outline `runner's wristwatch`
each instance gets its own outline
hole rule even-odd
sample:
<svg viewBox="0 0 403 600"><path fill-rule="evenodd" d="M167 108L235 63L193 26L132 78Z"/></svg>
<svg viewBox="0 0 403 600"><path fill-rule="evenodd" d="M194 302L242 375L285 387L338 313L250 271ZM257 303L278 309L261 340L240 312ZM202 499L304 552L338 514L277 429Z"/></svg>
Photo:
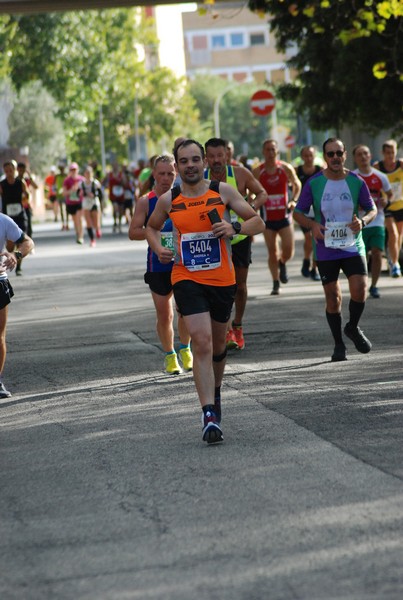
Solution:
<svg viewBox="0 0 403 600"><path fill-rule="evenodd" d="M360 220L362 224L362 228L364 228L366 225L365 220L364 222L363 218L360 218Z"/></svg>
<svg viewBox="0 0 403 600"><path fill-rule="evenodd" d="M237 221L233 221L235 222L232 222L232 226L236 234L240 234L241 230L241 223Z"/></svg>
<svg viewBox="0 0 403 600"><path fill-rule="evenodd" d="M17 251L14 252L15 258L16 256L17 261L22 259L23 257L22 252L17 250Z"/></svg>

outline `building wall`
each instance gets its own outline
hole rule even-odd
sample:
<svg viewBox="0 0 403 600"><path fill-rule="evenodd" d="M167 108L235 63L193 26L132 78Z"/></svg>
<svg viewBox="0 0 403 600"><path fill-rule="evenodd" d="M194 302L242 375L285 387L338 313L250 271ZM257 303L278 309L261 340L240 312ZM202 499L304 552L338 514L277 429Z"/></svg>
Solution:
<svg viewBox="0 0 403 600"><path fill-rule="evenodd" d="M204 71L219 75L229 80L236 80L241 81L254 78L258 82L268 81L274 83L290 81L293 75L285 65L288 55L278 53L266 19L262 19L253 13L242 3L235 3L229 7L227 2L226 5L215 4L205 15L201 15L197 12L185 12L182 16L185 46L185 58L187 74L190 78L195 76L197 72Z"/></svg>
<svg viewBox="0 0 403 600"><path fill-rule="evenodd" d="M155 17L156 33L159 43L158 54L160 66L165 66L171 69L177 77L182 77L186 75L186 70L184 48L184 40L181 14L187 7L181 4L179 5L158 5L153 8L153 13Z"/></svg>

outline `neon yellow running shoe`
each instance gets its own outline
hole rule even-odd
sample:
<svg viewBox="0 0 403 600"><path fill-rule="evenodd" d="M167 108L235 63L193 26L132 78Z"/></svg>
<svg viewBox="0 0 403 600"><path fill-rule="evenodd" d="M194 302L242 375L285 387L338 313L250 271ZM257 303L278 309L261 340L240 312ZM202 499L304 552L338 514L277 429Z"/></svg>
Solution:
<svg viewBox="0 0 403 600"><path fill-rule="evenodd" d="M185 371L192 371L193 367L193 356L191 351L189 347L185 348L183 348L179 350L180 355L183 367Z"/></svg>
<svg viewBox="0 0 403 600"><path fill-rule="evenodd" d="M173 374L180 374L182 371L178 361L176 352L171 354L167 354L165 357L165 367L166 373Z"/></svg>

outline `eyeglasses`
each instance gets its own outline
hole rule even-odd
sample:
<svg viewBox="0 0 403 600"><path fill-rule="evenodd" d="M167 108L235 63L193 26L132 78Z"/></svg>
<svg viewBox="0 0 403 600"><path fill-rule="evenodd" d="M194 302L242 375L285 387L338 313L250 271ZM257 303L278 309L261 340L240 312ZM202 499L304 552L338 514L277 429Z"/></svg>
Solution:
<svg viewBox="0 0 403 600"><path fill-rule="evenodd" d="M339 151L332 151L326 152L326 154L329 158L333 158L336 154L337 157L342 157L345 151L337 150Z"/></svg>

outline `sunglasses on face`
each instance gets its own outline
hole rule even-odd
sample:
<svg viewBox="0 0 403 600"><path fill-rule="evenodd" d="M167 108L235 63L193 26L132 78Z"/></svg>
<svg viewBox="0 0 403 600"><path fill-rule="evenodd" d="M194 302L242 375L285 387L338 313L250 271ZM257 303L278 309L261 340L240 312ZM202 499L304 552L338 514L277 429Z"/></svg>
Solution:
<svg viewBox="0 0 403 600"><path fill-rule="evenodd" d="M344 153L344 151L338 150L336 151L332 151L326 152L326 155L331 158L332 158L336 155L338 157L342 157Z"/></svg>

